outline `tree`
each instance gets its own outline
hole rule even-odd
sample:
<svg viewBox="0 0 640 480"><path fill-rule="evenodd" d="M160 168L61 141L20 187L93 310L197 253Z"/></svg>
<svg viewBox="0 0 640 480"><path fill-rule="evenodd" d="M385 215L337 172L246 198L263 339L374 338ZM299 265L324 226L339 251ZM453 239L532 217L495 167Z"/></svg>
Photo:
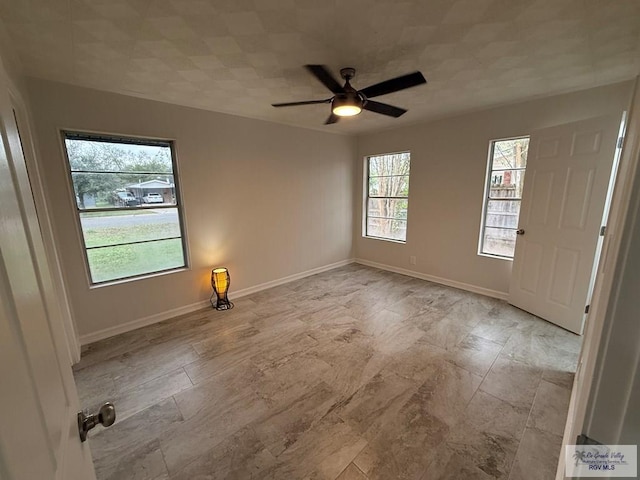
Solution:
<svg viewBox="0 0 640 480"><path fill-rule="evenodd" d="M126 165L123 166L122 172L136 172L131 174L123 173L120 175L123 185L138 183L142 181L160 178L164 179L167 178L173 183L173 176L170 152L169 148L165 148L152 155L147 152L136 152L136 154L127 158Z"/></svg>
<svg viewBox="0 0 640 480"><path fill-rule="evenodd" d="M104 173L117 168L117 153L112 149L97 145L97 142L90 142L71 140L66 141L67 152L72 173L73 184L80 208L85 209L85 195L97 196L102 193L111 191L116 189L118 185L118 179L116 174Z"/></svg>
<svg viewBox="0 0 640 480"><path fill-rule="evenodd" d="M529 142L529 138L516 138L518 139L496 141L494 144L494 148L493 169L502 168L508 168L512 169L517 168L524 168L526 165L526 160L528 152Z"/></svg>

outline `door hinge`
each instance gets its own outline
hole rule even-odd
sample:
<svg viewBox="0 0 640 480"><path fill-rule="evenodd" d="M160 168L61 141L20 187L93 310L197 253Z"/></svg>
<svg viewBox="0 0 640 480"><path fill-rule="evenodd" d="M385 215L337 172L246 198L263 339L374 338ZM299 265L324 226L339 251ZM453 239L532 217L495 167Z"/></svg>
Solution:
<svg viewBox="0 0 640 480"><path fill-rule="evenodd" d="M590 305L586 305L585 308L584 313L587 314L588 314L590 309Z"/></svg>
<svg viewBox="0 0 640 480"><path fill-rule="evenodd" d="M606 226L601 226L599 235L602 236L604 236L606 231Z"/></svg>
<svg viewBox="0 0 640 480"><path fill-rule="evenodd" d="M617 148L622 148L624 143L624 137L622 136L618 138L617 144Z"/></svg>

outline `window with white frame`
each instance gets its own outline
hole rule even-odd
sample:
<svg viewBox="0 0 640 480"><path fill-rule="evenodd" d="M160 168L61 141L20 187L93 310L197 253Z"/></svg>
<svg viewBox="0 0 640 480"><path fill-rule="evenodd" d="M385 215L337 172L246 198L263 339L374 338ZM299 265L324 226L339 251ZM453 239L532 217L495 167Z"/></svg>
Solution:
<svg viewBox="0 0 640 480"><path fill-rule="evenodd" d="M529 136L509 139L491 141L490 145L483 211L483 216L479 250L480 254L506 258L513 258L514 254L518 224L529 142Z"/></svg>
<svg viewBox="0 0 640 480"><path fill-rule="evenodd" d="M186 253L176 167L172 142L72 132L63 132L67 161L75 198L76 213L84 243L85 257L92 285L178 269L186 267Z"/></svg>
<svg viewBox="0 0 640 480"><path fill-rule="evenodd" d="M409 186L410 152L395 153L371 156L366 158L366 170L367 180L365 206L365 218L364 232L365 236L370 237L402 242L406 242Z"/></svg>

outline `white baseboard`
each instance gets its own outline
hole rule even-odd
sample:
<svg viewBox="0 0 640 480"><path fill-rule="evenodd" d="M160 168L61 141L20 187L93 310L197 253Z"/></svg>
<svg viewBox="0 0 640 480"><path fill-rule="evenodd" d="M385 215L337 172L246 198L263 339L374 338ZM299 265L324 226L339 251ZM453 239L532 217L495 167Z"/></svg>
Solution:
<svg viewBox="0 0 640 480"><path fill-rule="evenodd" d="M363 259L355 259L356 263L417 278L448 286L491 297L507 301L508 293L485 288L474 285L456 281L423 273L371 261Z"/></svg>
<svg viewBox="0 0 640 480"><path fill-rule="evenodd" d="M162 321L198 310L210 305L208 300L203 301L169 310L138 319L94 332L86 334L80 336L80 342L83 346L117 335L124 333Z"/></svg>
<svg viewBox="0 0 640 480"><path fill-rule="evenodd" d="M355 259L349 259L316 268L268 282L263 283L255 286L246 288L238 291L232 292L233 298L240 298L264 290L285 284L296 280L344 266L355 262Z"/></svg>
<svg viewBox="0 0 640 480"><path fill-rule="evenodd" d="M165 311L118 325L80 336L80 344L85 345L146 326L199 310L210 306L209 300L205 300L191 304ZM233 298L239 298L303 278L354 263L355 259L348 259L342 261L309 270L271 281L236 291L231 291L230 294Z"/></svg>

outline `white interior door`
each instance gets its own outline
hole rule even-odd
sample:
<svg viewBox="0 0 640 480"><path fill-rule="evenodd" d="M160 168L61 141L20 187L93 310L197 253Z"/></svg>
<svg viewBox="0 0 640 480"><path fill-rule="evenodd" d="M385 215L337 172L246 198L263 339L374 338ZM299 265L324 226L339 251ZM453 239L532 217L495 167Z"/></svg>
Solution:
<svg viewBox="0 0 640 480"><path fill-rule="evenodd" d="M56 305L55 293L44 252L44 248L9 92L9 83L0 64L0 382L0 477L4 480L93 480L95 476L88 445L80 443L77 424L78 400L71 370L71 363L59 309Z"/></svg>
<svg viewBox="0 0 640 480"><path fill-rule="evenodd" d="M510 303L575 333L582 333L588 294L617 140L620 118L610 116L595 118L536 131L531 134L519 224L522 233L517 237L509 295Z"/></svg>

